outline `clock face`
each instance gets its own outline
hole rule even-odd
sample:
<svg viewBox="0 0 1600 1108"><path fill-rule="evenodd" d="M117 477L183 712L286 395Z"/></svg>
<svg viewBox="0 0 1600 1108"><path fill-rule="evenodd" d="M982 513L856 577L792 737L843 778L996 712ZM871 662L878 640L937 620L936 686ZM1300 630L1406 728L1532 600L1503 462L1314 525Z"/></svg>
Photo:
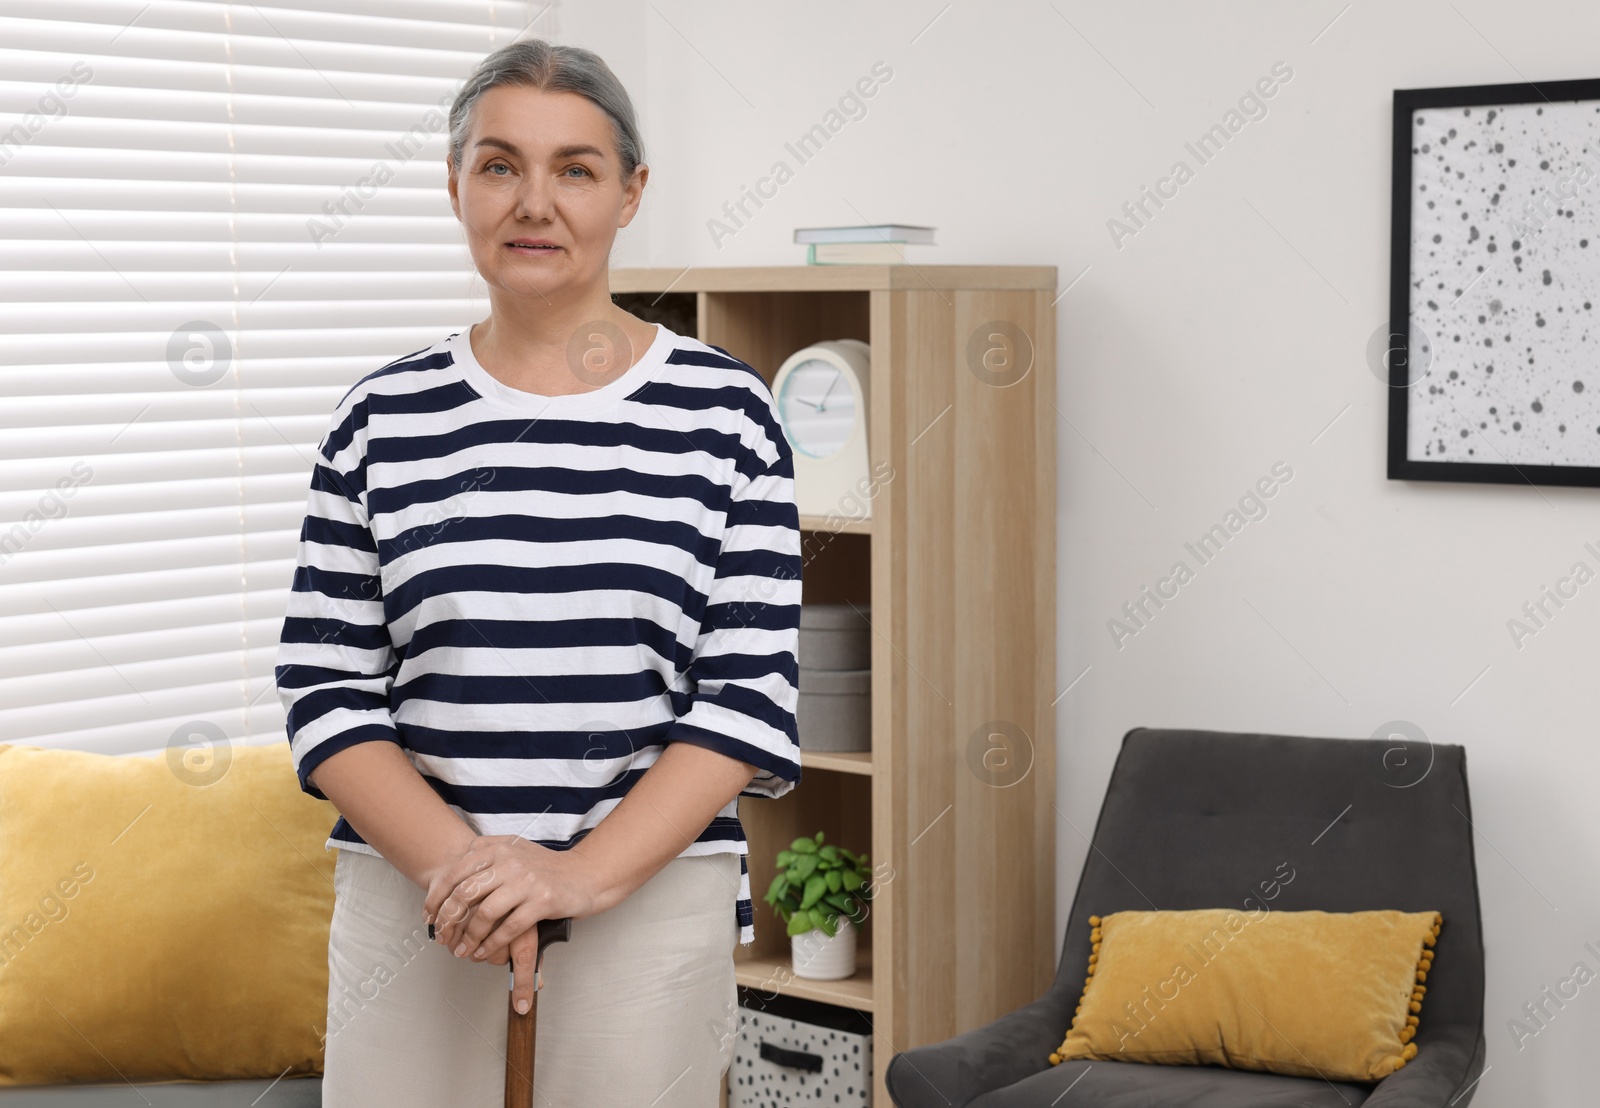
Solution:
<svg viewBox="0 0 1600 1108"><path fill-rule="evenodd" d="M798 364L787 376L778 402L780 415L794 448L812 457L825 458L837 453L850 439L857 419L856 393L841 370L831 362L814 357Z"/></svg>

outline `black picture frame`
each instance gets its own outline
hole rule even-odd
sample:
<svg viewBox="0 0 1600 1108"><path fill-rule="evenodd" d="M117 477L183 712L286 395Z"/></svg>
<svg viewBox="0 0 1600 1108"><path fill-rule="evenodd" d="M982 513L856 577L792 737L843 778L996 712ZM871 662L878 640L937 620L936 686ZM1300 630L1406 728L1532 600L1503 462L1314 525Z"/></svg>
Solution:
<svg viewBox="0 0 1600 1108"><path fill-rule="evenodd" d="M1586 130L1592 126L1598 141L1579 147L1592 170L1572 195L1553 191L1558 207L1534 228L1535 236L1565 214L1559 202L1577 200L1584 211L1600 203L1600 78L1472 86L1395 90L1393 106L1391 261L1388 354L1378 371L1387 366L1389 388L1387 472L1388 479L1563 486L1600 487L1600 414L1573 434L1587 437L1587 444L1577 439L1569 450L1587 458L1593 445L1594 464L1559 464L1525 460L1537 452L1519 448L1516 443L1540 437L1530 433L1527 440L1506 439L1501 419L1521 426L1510 411L1499 413L1497 404L1468 415L1448 397L1449 377L1431 381L1428 393L1416 393L1433 376L1434 345L1451 350L1451 359L1459 359L1460 333L1429 338L1425 328L1413 332L1413 283L1427 279L1413 272L1414 244L1417 233L1413 216L1414 175L1419 157L1441 162L1445 156L1430 150L1416 138L1419 111L1425 126L1440 126L1438 120L1429 124L1427 113L1458 110L1463 123L1478 109L1486 109L1470 126L1461 127L1459 137L1494 123L1496 112L1509 122L1513 114L1498 112L1505 106L1529 106L1540 119L1548 109L1552 114L1541 126L1562 129L1561 140L1584 133L1554 114L1565 112L1593 114L1593 120L1574 114L1572 120L1583 118ZM1581 310L1595 336L1593 372L1585 371L1594 411L1600 413L1600 220L1594 220L1593 242L1587 240L1578 264L1593 268L1597 283L1594 295L1587 297ZM1418 395L1419 420L1430 407L1439 408L1432 396L1442 396L1461 418L1461 437L1429 434L1419 453L1411 439L1412 395ZM1470 150L1477 139L1466 139L1449 157L1465 160L1492 157L1505 162L1503 145ZM1453 293L1452 309L1472 295L1474 286L1498 263L1474 266L1475 274L1465 287L1435 294L1441 300ZM1512 248L1518 243L1507 234L1518 226L1509 203L1507 209L1495 213L1501 223L1483 234L1503 234ZM1556 398L1577 413L1592 405L1581 398L1568 401L1563 393ZM1467 426L1473 419L1491 413L1497 424L1491 437L1487 420L1478 418L1479 426ZM1469 403L1483 404L1487 378L1480 378L1480 390ZM1477 457L1499 456L1494 460L1457 460L1451 452ZM1567 386L1576 396L1586 383L1575 378ZM1411 381L1413 363L1422 365L1423 376ZM1520 257L1516 257L1515 276L1525 279ZM1557 235L1540 243L1553 252ZM1529 410L1537 414L1545 409L1536 399ZM1441 148L1457 131L1444 131ZM1456 373L1468 367L1465 360L1456 360ZM1497 313L1502 302L1493 298L1488 304ZM1555 179L1569 185L1578 174ZM1494 286L1487 283L1478 293L1481 298ZM1552 279L1545 269L1541 278L1547 286ZM1451 171L1464 180L1464 170L1452 167ZM1531 226L1532 215L1520 221L1520 226ZM1485 335L1485 349L1497 337ZM1549 435L1549 427L1540 425L1540 435ZM1559 384L1553 378L1550 383L1553 395ZM1534 164L1544 167L1551 159L1545 158ZM1481 249L1496 250L1491 240ZM1533 310L1527 304L1518 304L1520 310ZM1493 374L1491 363L1482 372ZM1507 188L1503 176L1498 189ZM1427 305L1426 291L1418 290Z"/></svg>

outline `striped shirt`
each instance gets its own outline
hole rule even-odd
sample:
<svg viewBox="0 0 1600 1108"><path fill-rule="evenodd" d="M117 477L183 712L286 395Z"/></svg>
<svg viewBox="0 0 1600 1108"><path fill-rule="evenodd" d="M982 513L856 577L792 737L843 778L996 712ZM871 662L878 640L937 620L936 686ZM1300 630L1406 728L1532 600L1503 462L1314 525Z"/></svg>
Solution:
<svg viewBox="0 0 1600 1108"><path fill-rule="evenodd" d="M736 915L742 944L755 937L746 844L737 797L776 798L793 789L801 775L797 727L800 542L791 453L765 379L737 357L658 325L654 342L623 375L590 392L548 397L509 388L478 364L464 328L359 380L339 402L318 450L275 671L301 790L325 800L308 776L324 759L359 742L395 741L429 785L480 835L519 835L552 849L569 849L597 825L672 741L686 741L755 765L757 774L680 855L740 854ZM377 855L341 815L325 845Z"/></svg>

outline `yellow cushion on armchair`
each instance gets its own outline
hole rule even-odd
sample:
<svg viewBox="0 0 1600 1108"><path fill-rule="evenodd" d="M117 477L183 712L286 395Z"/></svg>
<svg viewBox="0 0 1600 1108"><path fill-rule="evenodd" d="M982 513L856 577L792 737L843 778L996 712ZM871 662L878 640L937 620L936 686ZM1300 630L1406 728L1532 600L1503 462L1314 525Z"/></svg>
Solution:
<svg viewBox="0 0 1600 1108"><path fill-rule="evenodd" d="M1049 1056L1050 1063L1080 1059L1190 1065L1206 1064L1328 1080L1376 1082L1403 1066L1417 1054L1416 1035L1442 917L1436 912L1369 911L1347 912L1207 909L1183 911L1124 911L1090 919L1092 949L1083 996L1061 1047Z"/></svg>
<svg viewBox="0 0 1600 1108"><path fill-rule="evenodd" d="M194 763L195 751L171 751L168 756L115 756L0 744L0 1085L266 1078L321 1073L327 997L327 948L335 854L322 846L338 812L300 790L287 744L217 746L210 766Z"/></svg>

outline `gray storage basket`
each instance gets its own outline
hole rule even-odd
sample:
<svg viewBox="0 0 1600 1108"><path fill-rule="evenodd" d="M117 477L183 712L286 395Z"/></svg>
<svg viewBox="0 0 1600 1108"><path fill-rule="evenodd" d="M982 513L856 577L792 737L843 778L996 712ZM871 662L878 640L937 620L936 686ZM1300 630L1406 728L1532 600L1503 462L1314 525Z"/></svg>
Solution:
<svg viewBox="0 0 1600 1108"><path fill-rule="evenodd" d="M852 606L846 603L832 604L801 603L797 664L802 669L835 670L865 669L871 665L870 606Z"/></svg>
<svg viewBox="0 0 1600 1108"><path fill-rule="evenodd" d="M793 1105L826 1105L830 1108L868 1108L872 1105L873 1041L871 1020L857 1010L788 996L764 994L741 988L740 1025L728 1076L730 1108L770 1108Z"/></svg>
<svg viewBox="0 0 1600 1108"><path fill-rule="evenodd" d="M831 670L800 667L799 672L799 693L796 718L800 749L804 750L833 752L867 751L871 749L871 669Z"/></svg>

